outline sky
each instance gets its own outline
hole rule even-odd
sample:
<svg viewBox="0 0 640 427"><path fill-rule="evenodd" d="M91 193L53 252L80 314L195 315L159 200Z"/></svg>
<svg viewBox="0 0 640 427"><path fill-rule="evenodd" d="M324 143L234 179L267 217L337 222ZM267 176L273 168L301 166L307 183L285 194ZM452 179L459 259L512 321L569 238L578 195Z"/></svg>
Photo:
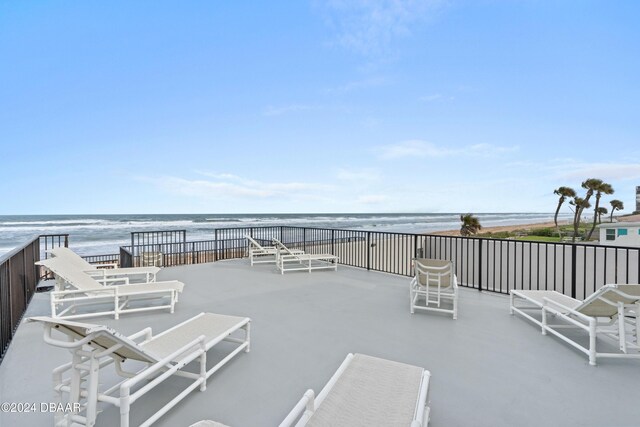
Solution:
<svg viewBox="0 0 640 427"><path fill-rule="evenodd" d="M441 0L405 1L338 0L213 2L209 1L123 1L93 2L0 0L0 214L407 212L554 212L557 200L552 191L562 185L578 189L586 178L601 178L617 191L602 200L621 199L628 214L635 209L635 186L640 184L640 25L640 1Z"/></svg>

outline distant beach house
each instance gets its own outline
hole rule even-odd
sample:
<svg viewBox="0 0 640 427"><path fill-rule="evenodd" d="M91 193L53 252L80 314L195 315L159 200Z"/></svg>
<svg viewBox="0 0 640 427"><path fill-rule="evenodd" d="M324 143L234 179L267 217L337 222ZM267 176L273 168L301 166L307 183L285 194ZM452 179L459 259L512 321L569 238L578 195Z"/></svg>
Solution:
<svg viewBox="0 0 640 427"><path fill-rule="evenodd" d="M630 246L640 247L640 222L619 222L617 223L604 223L599 225L600 233L600 244L605 245Z"/></svg>

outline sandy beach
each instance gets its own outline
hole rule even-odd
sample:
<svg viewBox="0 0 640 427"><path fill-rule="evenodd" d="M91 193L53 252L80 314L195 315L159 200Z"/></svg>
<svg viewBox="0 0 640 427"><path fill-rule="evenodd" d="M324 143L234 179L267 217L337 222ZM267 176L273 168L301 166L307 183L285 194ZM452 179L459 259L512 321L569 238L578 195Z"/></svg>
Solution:
<svg viewBox="0 0 640 427"><path fill-rule="evenodd" d="M547 222L528 224L520 224L501 226L487 227L483 227L480 234L491 232L491 233L502 232L512 232L518 230L531 230L535 229L555 227L554 221ZM640 214L634 215L617 216L613 218L616 219L620 222L640 222ZM429 234L449 236L459 236L459 230L447 230L443 231L438 231L426 233L424 234ZM567 225L571 222L564 220L566 221L559 221L559 225ZM603 218L603 222L608 222L608 217Z"/></svg>

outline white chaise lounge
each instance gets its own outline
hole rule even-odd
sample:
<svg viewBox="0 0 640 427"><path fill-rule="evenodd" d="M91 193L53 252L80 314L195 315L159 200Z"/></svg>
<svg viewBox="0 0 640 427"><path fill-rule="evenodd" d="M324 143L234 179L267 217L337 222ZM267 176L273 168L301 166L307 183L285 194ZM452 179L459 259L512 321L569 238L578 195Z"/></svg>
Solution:
<svg viewBox="0 0 640 427"><path fill-rule="evenodd" d="M50 295L51 316L55 318L78 318L111 315L118 319L120 314L125 313L167 309L172 313L178 300L178 294L183 291L184 283L177 281L167 281L147 283L139 283L108 286L83 272L70 266L66 260L56 257L40 261L35 264L43 266L53 273L58 284ZM139 304L142 300L146 304ZM80 308L81 312L76 311Z"/></svg>
<svg viewBox="0 0 640 427"><path fill-rule="evenodd" d="M414 261L414 267L415 275L410 283L410 312L413 314L417 310L440 312L452 314L453 319L457 319L458 309L458 285L452 261L421 258L416 258ZM446 301L446 305L442 303Z"/></svg>
<svg viewBox="0 0 640 427"><path fill-rule="evenodd" d="M248 243L248 253L250 261L251 267L255 264L262 263L277 263L277 259L279 250L276 246L262 246L254 239L248 235L243 236L247 239ZM298 250L291 250L291 253L298 254L302 254L305 252Z"/></svg>
<svg viewBox="0 0 640 427"><path fill-rule="evenodd" d="M339 259L337 256L330 254L313 254L299 253L288 248L276 238L271 239L278 250L276 264L282 275L286 271L310 271L320 269L328 269L337 270Z"/></svg>
<svg viewBox="0 0 640 427"><path fill-rule="evenodd" d="M308 390L279 427L324 426L377 427L395 426L420 427L428 426L429 417L428 396L430 372L419 367L360 354L349 354L345 360L320 393L315 397L313 390Z"/></svg>
<svg viewBox="0 0 640 427"><path fill-rule="evenodd" d="M118 268L117 264L91 264L70 249L65 247L59 247L46 251L54 257L58 257L66 260L81 270L95 278L101 279L126 278L132 282L138 281L146 283L156 281L156 275L161 269L153 266L147 267Z"/></svg>
<svg viewBox="0 0 640 427"><path fill-rule="evenodd" d="M55 412L55 426L94 426L102 405L113 405L120 408L120 426L129 427L131 406L140 398L162 382L175 375L189 380L189 385L174 398L144 421L136 421L135 426L149 426L197 388L205 392L207 379L241 351L250 352L250 318L206 313L202 313L155 336L149 327L129 336L125 336L106 326L76 322L46 317L33 317L28 320L44 323L44 339L48 344L70 350L72 361L53 370L53 377L55 402L81 409L76 413ZM221 341L228 341L239 345L207 371L207 352ZM111 364L115 365L115 372L122 380L107 388L103 387L103 382L113 377L100 374ZM185 369L192 361L194 369Z"/></svg>
<svg viewBox="0 0 640 427"><path fill-rule="evenodd" d="M532 290L510 290L510 314L517 313L541 327L542 334L546 335L548 331L588 356L590 365L595 365L597 358L640 358L640 346L638 331L640 327L640 284L613 284L604 286L582 301L578 300L554 291ZM611 339L619 348L619 352L608 351L599 353L596 346L599 338ZM588 335L588 345L582 344L576 334L566 334L561 331L568 329L584 330ZM550 317L560 319L562 323L550 324Z"/></svg>

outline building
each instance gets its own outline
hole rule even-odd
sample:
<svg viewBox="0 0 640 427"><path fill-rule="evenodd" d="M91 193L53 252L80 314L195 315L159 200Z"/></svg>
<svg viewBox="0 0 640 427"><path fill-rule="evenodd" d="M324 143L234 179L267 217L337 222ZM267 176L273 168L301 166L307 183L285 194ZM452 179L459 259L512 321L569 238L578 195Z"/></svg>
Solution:
<svg viewBox="0 0 640 427"><path fill-rule="evenodd" d="M640 186L636 186L636 212L640 212Z"/></svg>
<svg viewBox="0 0 640 427"><path fill-rule="evenodd" d="M617 223L604 223L599 225L600 233L600 244L605 245L627 246L640 247L640 222L619 222Z"/></svg>

